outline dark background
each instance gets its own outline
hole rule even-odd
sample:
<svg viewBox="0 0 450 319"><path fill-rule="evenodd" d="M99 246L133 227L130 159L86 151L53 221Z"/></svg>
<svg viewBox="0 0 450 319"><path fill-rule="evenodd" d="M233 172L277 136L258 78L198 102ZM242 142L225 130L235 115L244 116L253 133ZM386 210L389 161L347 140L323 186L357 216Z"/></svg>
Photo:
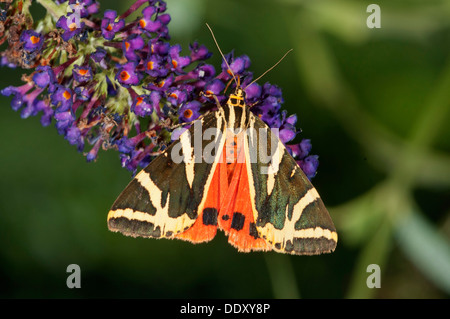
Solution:
<svg viewBox="0 0 450 319"><path fill-rule="evenodd" d="M448 298L450 294L450 85L450 7L447 1L377 1L381 8L381 29L369 29L366 24L368 1L236 0L232 1L168 0L168 12L173 17L170 24L171 44L180 43L187 55L188 44L198 39L215 53L210 62L218 68L221 62L205 23L210 23L224 53L235 49L236 55L247 54L252 60L251 70L257 75L269 68L290 48L295 49L280 65L258 83L268 81L283 88L284 108L298 115L298 126L303 130L298 138L311 138L313 147L312 153L320 156L319 171L313 182L327 205L338 230L339 242L335 253L321 256L290 256L273 253L238 253L221 233L209 244L193 245L183 241L136 239L109 232L106 223L106 216L112 203L131 178L131 174L121 166L116 151L101 152L96 163L90 163L60 136L54 127L41 127L38 117L24 120L9 107L10 98L0 97L0 298L76 298L80 297L179 298ZM25 71L0 68L0 87L21 84L20 75ZM77 263L81 269L81 289L70 289L66 287L67 267ZM369 264L379 264L381 271L381 289L369 289L366 285ZM123 12L132 1L101 1L101 11L110 8ZM45 14L38 4L32 5L38 16Z"/></svg>

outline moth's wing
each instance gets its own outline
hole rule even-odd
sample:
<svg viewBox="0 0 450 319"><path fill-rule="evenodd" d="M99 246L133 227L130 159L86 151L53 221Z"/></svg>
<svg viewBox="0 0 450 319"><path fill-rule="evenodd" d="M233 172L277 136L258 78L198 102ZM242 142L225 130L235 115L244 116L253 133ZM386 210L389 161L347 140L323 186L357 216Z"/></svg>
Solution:
<svg viewBox="0 0 450 319"><path fill-rule="evenodd" d="M248 136L246 147L248 179L250 184L250 195L259 236L266 240L275 251L293 254L304 255L311 255L331 252L335 249L337 241L337 233L331 218L318 193L309 180L278 138L262 120L250 113Z"/></svg>
<svg viewBox="0 0 450 319"><path fill-rule="evenodd" d="M227 191L222 200L221 208L219 214L218 223L219 229L223 230L228 237L228 242L242 252L259 251L266 251L272 249L258 234L250 198L248 175L246 166L244 145L243 141L245 138L245 129L238 134L235 144L237 147L226 150L224 145L223 155L223 160L218 167L221 171L225 171L224 177L229 183ZM225 154L230 155L227 161ZM227 139L226 145L230 144Z"/></svg>
<svg viewBox="0 0 450 319"><path fill-rule="evenodd" d="M223 169L223 162L219 160L215 166L212 179L208 187L204 189L206 199L199 211L197 219L191 227L185 231L177 235L176 238L186 240L195 243L205 242L214 238L217 232L218 222L218 218L221 202L227 192L228 186L226 173ZM224 155L219 153L218 156L222 157Z"/></svg>
<svg viewBox="0 0 450 319"><path fill-rule="evenodd" d="M207 199L205 195L211 183L218 156L214 156L215 146L219 151L224 142L223 133L224 123L223 116L216 112L207 115L197 121L162 153L140 172L134 178L119 196L113 205L108 215L108 226L111 231L121 232L126 235L135 237L174 238L191 227L202 212ZM203 153L205 149L210 150L208 154ZM192 240L188 237L180 239Z"/></svg>

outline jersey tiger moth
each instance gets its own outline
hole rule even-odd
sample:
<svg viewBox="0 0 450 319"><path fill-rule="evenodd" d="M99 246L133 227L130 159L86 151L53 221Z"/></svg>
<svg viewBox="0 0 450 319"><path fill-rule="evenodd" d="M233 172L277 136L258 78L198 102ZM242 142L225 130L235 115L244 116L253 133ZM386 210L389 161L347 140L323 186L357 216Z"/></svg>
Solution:
<svg viewBox="0 0 450 319"><path fill-rule="evenodd" d="M311 255L333 252L337 243L337 233L331 218L318 193L283 144L267 125L250 111L250 107L246 105L244 91L236 80L236 89L223 106L216 100L219 109L200 118L174 142L135 177L115 201L108 215L108 226L111 231L120 232L125 235L137 237L180 239L196 243L206 242L213 239L218 229L224 230L230 244L243 252L273 250L279 252L300 255Z"/></svg>

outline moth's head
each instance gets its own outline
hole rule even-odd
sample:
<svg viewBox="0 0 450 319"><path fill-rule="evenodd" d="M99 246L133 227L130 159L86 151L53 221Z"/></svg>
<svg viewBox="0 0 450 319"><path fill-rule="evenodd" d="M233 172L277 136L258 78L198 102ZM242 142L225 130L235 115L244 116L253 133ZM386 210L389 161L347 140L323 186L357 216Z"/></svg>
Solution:
<svg viewBox="0 0 450 319"><path fill-rule="evenodd" d="M244 90L240 87L237 87L234 93L230 94L227 104L236 107L244 107L245 105L245 94Z"/></svg>

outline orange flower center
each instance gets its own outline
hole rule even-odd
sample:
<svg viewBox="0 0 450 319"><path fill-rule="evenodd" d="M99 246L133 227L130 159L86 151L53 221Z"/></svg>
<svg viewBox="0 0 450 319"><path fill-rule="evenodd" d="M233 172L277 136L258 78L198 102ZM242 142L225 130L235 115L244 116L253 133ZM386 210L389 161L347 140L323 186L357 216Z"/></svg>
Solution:
<svg viewBox="0 0 450 319"><path fill-rule="evenodd" d="M150 60L147 64L147 70L153 70L153 62L151 61Z"/></svg>
<svg viewBox="0 0 450 319"><path fill-rule="evenodd" d="M178 95L175 93L171 93L170 96L171 97L173 98L178 99Z"/></svg>
<svg viewBox="0 0 450 319"><path fill-rule="evenodd" d="M146 28L145 27L147 24L145 20L143 19L142 18L139 22L139 24L142 28Z"/></svg>
<svg viewBox="0 0 450 319"><path fill-rule="evenodd" d="M77 29L77 27L76 23L73 23L68 26L70 31L73 31Z"/></svg>
<svg viewBox="0 0 450 319"><path fill-rule="evenodd" d="M130 43L126 41L125 43L125 47L128 52L130 45Z"/></svg>
<svg viewBox="0 0 450 319"><path fill-rule="evenodd" d="M87 74L88 72L88 70L86 69L82 69L78 70L78 73L83 76Z"/></svg>
<svg viewBox="0 0 450 319"><path fill-rule="evenodd" d="M124 72L123 70L120 74L120 78L124 81L127 81L130 77L130 76L128 72L124 70Z"/></svg>
<svg viewBox="0 0 450 319"><path fill-rule="evenodd" d="M34 44L38 43L40 39L40 37L32 36L30 38L31 43Z"/></svg>
<svg viewBox="0 0 450 319"><path fill-rule="evenodd" d="M178 64L179 63L175 60L172 60L172 64L174 68L177 68Z"/></svg>
<svg viewBox="0 0 450 319"><path fill-rule="evenodd" d="M189 118L193 115L193 114L192 110L188 109L186 110L185 110L183 114L184 114L184 117Z"/></svg>
<svg viewBox="0 0 450 319"><path fill-rule="evenodd" d="M108 24L108 25L106 29L107 31L111 31L113 28L111 24Z"/></svg>
<svg viewBox="0 0 450 319"><path fill-rule="evenodd" d="M71 97L71 95L69 91L65 91L63 94L63 97L67 100L69 100Z"/></svg>
<svg viewBox="0 0 450 319"><path fill-rule="evenodd" d="M137 97L137 100L136 105L140 105L143 101L145 99L142 97Z"/></svg>

